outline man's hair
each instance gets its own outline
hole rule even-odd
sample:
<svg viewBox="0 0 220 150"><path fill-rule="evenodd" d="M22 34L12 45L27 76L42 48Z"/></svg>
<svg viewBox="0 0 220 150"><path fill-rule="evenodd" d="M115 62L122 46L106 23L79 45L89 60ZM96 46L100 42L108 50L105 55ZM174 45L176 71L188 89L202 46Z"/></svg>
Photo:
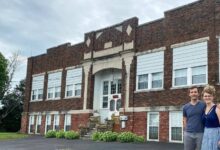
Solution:
<svg viewBox="0 0 220 150"><path fill-rule="evenodd" d="M203 93L207 93L213 96L215 96L216 91L214 86L208 85L206 85L203 90L202 92L202 96L205 94Z"/></svg>
<svg viewBox="0 0 220 150"><path fill-rule="evenodd" d="M190 90L195 89L197 89L198 92L198 87L196 86L192 86L188 88L188 92L190 93Z"/></svg>

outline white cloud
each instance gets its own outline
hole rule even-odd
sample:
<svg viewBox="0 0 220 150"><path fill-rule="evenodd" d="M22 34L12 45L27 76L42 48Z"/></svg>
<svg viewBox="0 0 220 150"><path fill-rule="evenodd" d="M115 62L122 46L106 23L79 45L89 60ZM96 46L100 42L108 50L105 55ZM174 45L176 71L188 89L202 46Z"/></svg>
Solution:
<svg viewBox="0 0 220 150"><path fill-rule="evenodd" d="M14 52L20 50L21 54L22 60L28 57L38 55L46 52L46 49L63 43L70 42L73 44L83 41L85 33L119 23L126 19L136 16L139 18L139 24L145 23L163 17L165 11L194 1L196 0L185 0L181 1L165 0L143 0L139 1L135 0L74 0L45 0L44 2L35 0L0 0L0 50L7 58ZM26 62L22 61L21 65L16 75L16 81L25 77L26 71Z"/></svg>

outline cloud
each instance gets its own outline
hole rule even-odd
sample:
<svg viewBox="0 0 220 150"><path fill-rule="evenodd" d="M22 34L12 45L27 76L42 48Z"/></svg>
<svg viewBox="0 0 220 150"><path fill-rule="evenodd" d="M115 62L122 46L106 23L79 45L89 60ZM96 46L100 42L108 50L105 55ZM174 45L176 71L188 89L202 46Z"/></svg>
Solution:
<svg viewBox="0 0 220 150"><path fill-rule="evenodd" d="M139 24L145 23L163 17L165 11L194 1L196 0L185 0L181 1L165 0L143 0L139 1L135 0L74 0L44 0L44 2L35 0L1 0L0 3L0 50L4 55L8 57L15 51L21 51L21 57L25 59L29 57L45 53L47 49L63 43L70 42L73 44L83 42L85 33L107 27L121 22L126 19L136 16L139 18ZM23 70L21 69L16 77L24 78L26 70L26 61L22 62Z"/></svg>

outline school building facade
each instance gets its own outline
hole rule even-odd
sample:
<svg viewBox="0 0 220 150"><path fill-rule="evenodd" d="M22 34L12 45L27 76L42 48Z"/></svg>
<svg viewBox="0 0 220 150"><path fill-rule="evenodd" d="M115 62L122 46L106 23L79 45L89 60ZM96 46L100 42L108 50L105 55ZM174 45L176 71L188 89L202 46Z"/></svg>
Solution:
<svg viewBox="0 0 220 150"><path fill-rule="evenodd" d="M217 101L220 96L220 75L219 71L220 47L220 0L200 0L193 3L171 10L165 12L163 18L144 24L138 25L138 18L134 17L112 26L84 34L84 42L73 45L67 43L47 49L47 53L37 56L28 58L24 110L22 117L21 132L33 134L45 134L49 129L56 130L62 129L67 130L79 130L79 126L83 125L87 125L91 116L99 116L101 124L106 120L114 118L115 122L113 128L115 132L129 131L145 137L147 141L179 142L183 142L182 106L189 101L188 92L189 87L195 85L199 87L200 92L207 83L215 86L217 91Z"/></svg>

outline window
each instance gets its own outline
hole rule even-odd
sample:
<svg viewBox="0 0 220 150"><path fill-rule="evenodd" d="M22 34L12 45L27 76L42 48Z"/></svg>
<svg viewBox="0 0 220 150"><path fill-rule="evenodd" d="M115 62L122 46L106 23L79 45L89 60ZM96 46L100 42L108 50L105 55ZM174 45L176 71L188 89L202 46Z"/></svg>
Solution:
<svg viewBox="0 0 220 150"><path fill-rule="evenodd" d="M103 84L103 95L108 95L108 88L109 82L108 81L104 81Z"/></svg>
<svg viewBox="0 0 220 150"><path fill-rule="evenodd" d="M164 52L162 51L158 52L156 52L143 55L137 56L137 75L136 80L137 78L136 90L156 89L160 89L163 88L163 78L164 60Z"/></svg>
<svg viewBox="0 0 220 150"><path fill-rule="evenodd" d="M174 82L175 86L187 85L187 69L177 69L179 70L175 70L175 82L174 80L175 84Z"/></svg>
<svg viewBox="0 0 220 150"><path fill-rule="evenodd" d="M46 115L46 122L45 129L45 133L49 131L50 129L51 131L51 115Z"/></svg>
<svg viewBox="0 0 220 150"><path fill-rule="evenodd" d="M53 73L50 73L48 76L48 82L47 95L47 99L59 99L61 95L60 96L61 90L61 78L62 72L57 72Z"/></svg>
<svg viewBox="0 0 220 150"><path fill-rule="evenodd" d="M159 113L157 112L149 112L148 115L148 137L147 135L148 139L148 140L152 140L157 141L159 140Z"/></svg>
<svg viewBox="0 0 220 150"><path fill-rule="evenodd" d="M152 88L161 88L162 86L162 73L160 72L158 73L153 73L152 76Z"/></svg>
<svg viewBox="0 0 220 150"><path fill-rule="evenodd" d="M111 81L111 94L115 94L116 92L116 82Z"/></svg>
<svg viewBox="0 0 220 150"><path fill-rule="evenodd" d="M75 96L81 96L81 84L75 84Z"/></svg>
<svg viewBox="0 0 220 150"><path fill-rule="evenodd" d="M108 108L108 96L103 96L103 101L102 108Z"/></svg>
<svg viewBox="0 0 220 150"><path fill-rule="evenodd" d="M113 99L111 100L110 101L110 111L115 111L115 100Z"/></svg>
<svg viewBox="0 0 220 150"><path fill-rule="evenodd" d="M32 100L36 100L37 98L37 90L32 90Z"/></svg>
<svg viewBox="0 0 220 150"><path fill-rule="evenodd" d="M206 83L206 66L200 66L198 67L193 67L192 70L192 84L195 84Z"/></svg>
<svg viewBox="0 0 220 150"><path fill-rule="evenodd" d="M53 88L48 88L48 99L54 98L53 97Z"/></svg>
<svg viewBox="0 0 220 150"><path fill-rule="evenodd" d="M64 130L66 131L70 131L71 129L71 115L70 114L66 114L65 117L65 121L64 126L65 126Z"/></svg>
<svg viewBox="0 0 220 150"><path fill-rule="evenodd" d="M139 75L138 78L138 89L147 89L148 87L148 75L146 74L144 75Z"/></svg>
<svg viewBox="0 0 220 150"><path fill-rule="evenodd" d="M66 92L65 97L69 98L67 97L81 96L82 80L82 68L74 68L76 69L71 69L67 70L66 83L66 87L65 89L66 91L65 94Z"/></svg>
<svg viewBox="0 0 220 150"><path fill-rule="evenodd" d="M35 119L34 115L30 115L29 118L29 133L34 133L34 117Z"/></svg>
<svg viewBox="0 0 220 150"><path fill-rule="evenodd" d="M186 86L197 85L206 84L207 82L207 55L207 41L203 42L200 42L193 44L177 47L178 48L173 48L173 86Z"/></svg>
<svg viewBox="0 0 220 150"><path fill-rule="evenodd" d="M54 117L54 126L53 130L58 131L59 129L59 115L55 114Z"/></svg>
<svg viewBox="0 0 220 150"><path fill-rule="evenodd" d="M36 128L35 132L38 134L40 133L41 119L41 115L38 115L37 117Z"/></svg>
<svg viewBox="0 0 220 150"><path fill-rule="evenodd" d="M73 95L73 85L67 85L66 88L66 97L72 97Z"/></svg>
<svg viewBox="0 0 220 150"><path fill-rule="evenodd" d="M183 131L182 118L183 120L182 116L182 112L170 112L169 117L170 118L169 121L170 119L169 124L169 140L172 142L183 142Z"/></svg>
<svg viewBox="0 0 220 150"><path fill-rule="evenodd" d="M59 98L60 96L61 91L61 87L59 86L57 87L55 87L55 98Z"/></svg>
<svg viewBox="0 0 220 150"><path fill-rule="evenodd" d="M32 86L31 97L31 101L40 100L44 99L43 98L43 93L44 79L44 75L37 75L39 76L34 76L32 79Z"/></svg>

